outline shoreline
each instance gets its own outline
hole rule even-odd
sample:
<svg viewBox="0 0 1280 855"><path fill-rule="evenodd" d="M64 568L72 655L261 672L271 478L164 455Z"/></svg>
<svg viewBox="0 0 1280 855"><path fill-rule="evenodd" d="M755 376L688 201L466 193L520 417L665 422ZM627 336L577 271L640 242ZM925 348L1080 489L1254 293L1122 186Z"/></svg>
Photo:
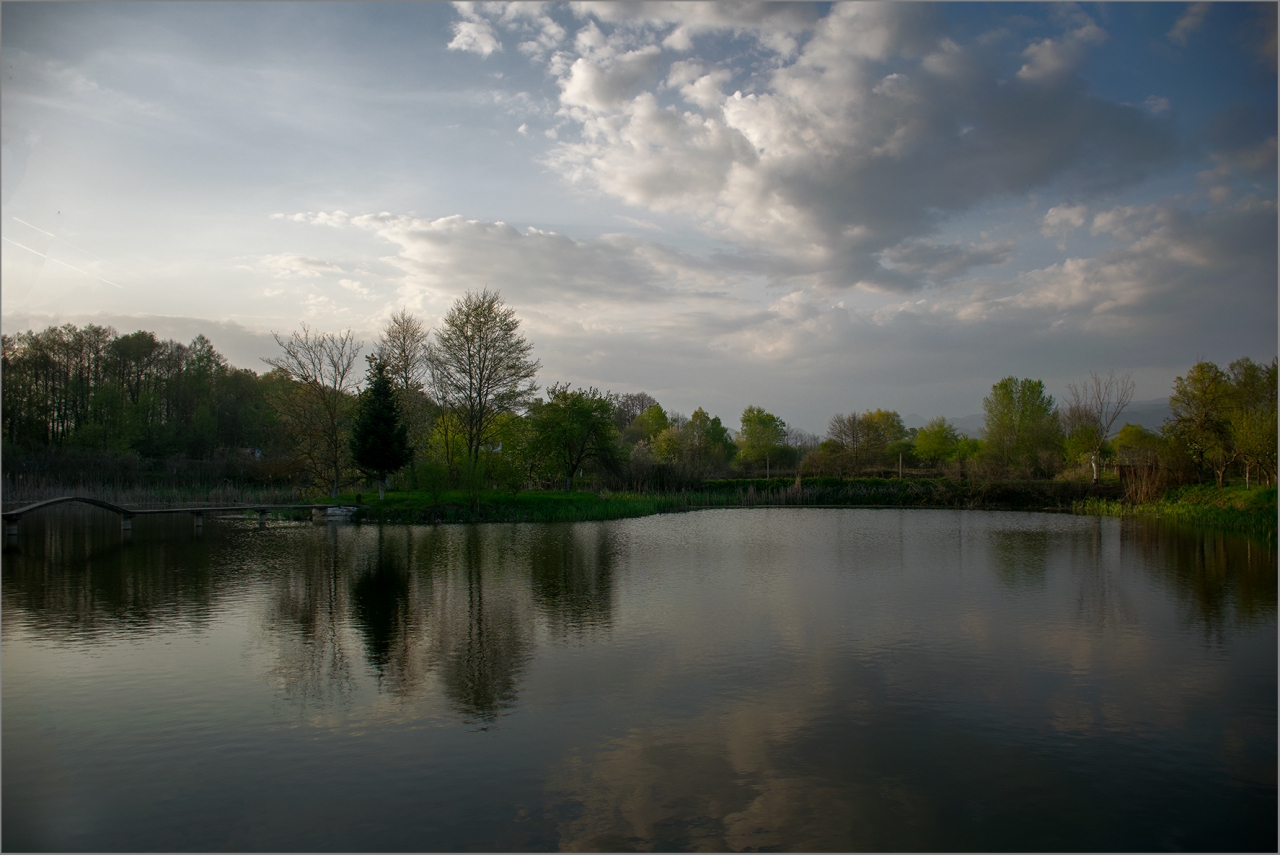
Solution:
<svg viewBox="0 0 1280 855"><path fill-rule="evenodd" d="M1125 517L1158 518L1275 538L1276 526L1276 488L1228 487L1220 497L1212 484L1173 489L1160 501L1135 505L1122 502L1117 484L1094 486L1069 482L989 482L963 485L944 481L888 481L881 479L861 479L854 481L800 486L771 483L762 491L752 489L758 481L735 485L731 492L724 481L709 489L659 494L528 491L515 494L485 491L474 504L458 491L442 491L436 499L420 491L391 494L382 501L352 494L340 495L340 501L363 506L352 519L359 522L434 524L501 522L568 522L631 518L699 510L780 507L839 509L904 509L1015 511Z"/></svg>

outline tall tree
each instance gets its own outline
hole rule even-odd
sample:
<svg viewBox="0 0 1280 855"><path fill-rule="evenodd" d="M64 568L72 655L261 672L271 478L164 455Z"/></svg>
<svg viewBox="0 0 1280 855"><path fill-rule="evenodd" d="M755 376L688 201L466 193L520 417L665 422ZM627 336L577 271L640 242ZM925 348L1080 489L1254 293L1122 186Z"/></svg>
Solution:
<svg viewBox="0 0 1280 855"><path fill-rule="evenodd" d="M1232 389L1230 377L1216 364L1205 361L1196 364L1184 376L1176 377L1169 403L1172 418L1168 426L1173 435L1184 443L1200 469L1209 468L1215 472L1218 486L1222 487L1226 471L1234 460L1237 452L1231 436L1229 417Z"/></svg>
<svg viewBox="0 0 1280 855"><path fill-rule="evenodd" d="M430 448L434 409L425 392L428 370L427 358L430 340L430 332L421 321L402 308L388 320L376 343L375 352L386 363L388 376L395 390L401 416L407 428L409 439L414 448L424 451Z"/></svg>
<svg viewBox="0 0 1280 855"><path fill-rule="evenodd" d="M843 470L847 466L850 473L856 476L865 460L866 422L858 411L847 414L837 414L832 417L828 425L827 440L835 445L833 451Z"/></svg>
<svg viewBox="0 0 1280 855"><path fill-rule="evenodd" d="M1060 460L1062 436L1060 422L1053 397L1045 394L1043 381L1008 377L995 384L990 395L983 400L984 418L983 437L989 454L1009 469L1020 469L1029 477L1036 471L1046 474L1050 472L1056 460Z"/></svg>
<svg viewBox="0 0 1280 855"><path fill-rule="evenodd" d="M530 409L529 417L538 445L563 477L566 492L571 490L574 476L588 460L608 466L615 461L617 453L618 431L612 419L613 409L611 401L593 388L571 390L568 384L553 384L547 388L547 400L534 403Z"/></svg>
<svg viewBox="0 0 1280 855"><path fill-rule="evenodd" d="M1231 388L1229 396L1228 423L1231 441L1244 470L1246 488L1250 483L1252 470L1256 468L1269 481L1275 470L1277 439L1277 362L1274 358L1270 364L1260 364L1247 357L1231 362L1228 371Z"/></svg>
<svg viewBox="0 0 1280 855"><path fill-rule="evenodd" d="M514 310L505 304L498 293L486 289L478 293L468 292L454 304L436 332L428 353L428 362L432 393L440 406L456 413L462 423L468 462L473 470L478 466L481 450L492 438L499 416L526 406L538 388L533 382L541 363L530 358L532 345L518 333L519 323Z"/></svg>
<svg viewBox="0 0 1280 855"><path fill-rule="evenodd" d="M1084 381L1067 384L1066 408L1063 417L1063 432L1089 456L1094 484L1099 481L1098 458L1103 445L1107 441L1118 418L1133 396L1135 385L1129 372L1116 377L1114 370L1110 370L1105 378L1092 371Z"/></svg>
<svg viewBox="0 0 1280 855"><path fill-rule="evenodd" d="M776 459L785 441L787 434L787 426L783 420L755 405L751 405L745 408L741 416L741 429L738 440L738 459L753 463L764 462L766 466L766 476L769 476L771 459Z"/></svg>
<svg viewBox="0 0 1280 855"><path fill-rule="evenodd" d="M402 420L399 405L384 361L376 356L369 357L366 389L360 395L350 440L350 448L355 465L362 473L377 480L380 499L384 499L389 476L412 461L412 450L408 442L407 427Z"/></svg>
<svg viewBox="0 0 1280 855"><path fill-rule="evenodd" d="M331 484L331 495L336 499L340 487L344 458L348 450L347 435L355 380L353 366L363 344L354 340L351 329L340 334L314 333L303 323L301 332L295 331L287 340L274 332L274 338L283 351L282 355L263 359L295 382L296 386L278 402L280 414L298 445L298 450L317 479Z"/></svg>
<svg viewBox="0 0 1280 855"><path fill-rule="evenodd" d="M384 362L387 375L396 388L412 392L423 392L428 371L427 358L429 346L429 332L422 322L402 308L389 319L378 339L375 347L378 358Z"/></svg>

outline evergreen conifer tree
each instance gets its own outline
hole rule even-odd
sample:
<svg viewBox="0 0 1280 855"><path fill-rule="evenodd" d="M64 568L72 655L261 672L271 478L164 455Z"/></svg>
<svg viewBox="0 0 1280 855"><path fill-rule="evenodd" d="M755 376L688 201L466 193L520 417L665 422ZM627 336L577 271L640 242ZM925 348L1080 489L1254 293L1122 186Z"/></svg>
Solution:
<svg viewBox="0 0 1280 855"><path fill-rule="evenodd" d="M384 361L375 357L370 357L367 388L360 394L358 410L351 438L350 447L357 468L367 476L375 478L378 482L380 499L385 498L386 483L390 475L410 462L413 455L407 439L407 425L402 422L398 404Z"/></svg>

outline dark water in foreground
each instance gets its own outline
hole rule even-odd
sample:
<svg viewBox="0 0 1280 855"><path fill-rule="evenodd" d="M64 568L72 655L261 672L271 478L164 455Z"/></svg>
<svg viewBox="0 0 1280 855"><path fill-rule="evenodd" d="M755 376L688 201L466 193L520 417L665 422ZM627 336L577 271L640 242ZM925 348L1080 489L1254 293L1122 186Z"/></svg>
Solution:
<svg viewBox="0 0 1280 855"><path fill-rule="evenodd" d="M765 509L716 511L600 523L377 528L211 519L197 536L188 517L138 518L131 541L121 546L118 521L97 511L71 511L24 521L19 547L3 555L3 849L518 850L536 849L1037 850L1274 849L1277 845L1277 596L1275 547L1238 537L1099 518L984 512Z"/></svg>

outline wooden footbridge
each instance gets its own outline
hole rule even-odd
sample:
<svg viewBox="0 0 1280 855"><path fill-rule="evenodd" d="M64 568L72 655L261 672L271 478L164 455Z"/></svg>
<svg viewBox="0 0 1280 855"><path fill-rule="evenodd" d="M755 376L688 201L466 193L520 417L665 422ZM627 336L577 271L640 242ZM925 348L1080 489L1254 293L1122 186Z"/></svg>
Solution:
<svg viewBox="0 0 1280 855"><path fill-rule="evenodd" d="M19 520L26 515L63 503L83 503L118 514L121 520L121 532L126 533L132 532L132 519L137 516L165 514L192 514L195 529L201 529L205 515L237 513L257 513L260 526L265 526L267 516L270 512L311 510L313 520L335 521L349 518L358 507L348 506L312 504L279 505L251 504L228 506L190 507L140 509L124 508L102 500L85 497L60 497L37 502L2 514L7 539L17 537Z"/></svg>

